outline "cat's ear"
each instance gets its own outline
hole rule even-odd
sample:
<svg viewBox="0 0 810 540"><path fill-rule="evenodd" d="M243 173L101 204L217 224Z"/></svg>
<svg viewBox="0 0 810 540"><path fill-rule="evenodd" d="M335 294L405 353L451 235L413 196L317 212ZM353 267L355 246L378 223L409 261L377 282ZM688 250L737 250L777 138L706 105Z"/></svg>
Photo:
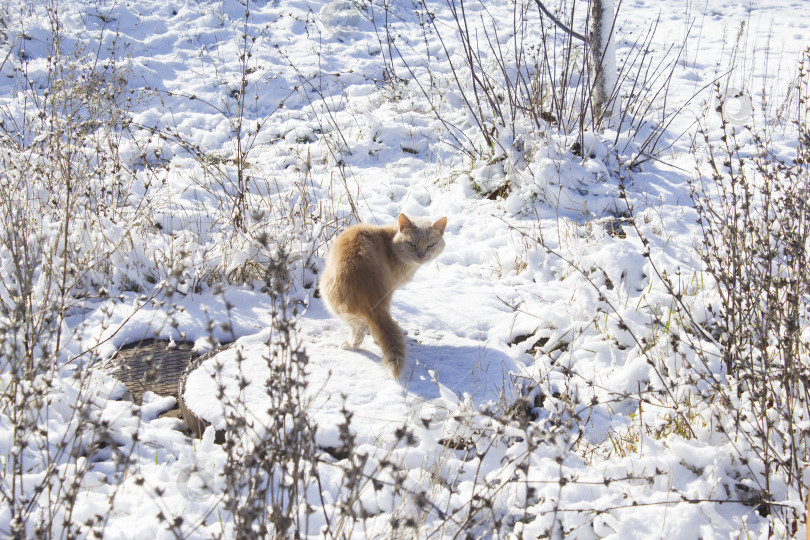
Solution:
<svg viewBox="0 0 810 540"><path fill-rule="evenodd" d="M447 223L447 217L443 217L433 223L432 227L438 230L443 234L445 230Z"/></svg>
<svg viewBox="0 0 810 540"><path fill-rule="evenodd" d="M398 218L398 223L400 231L402 233L404 229L413 227L413 225L410 219L404 214L400 214Z"/></svg>

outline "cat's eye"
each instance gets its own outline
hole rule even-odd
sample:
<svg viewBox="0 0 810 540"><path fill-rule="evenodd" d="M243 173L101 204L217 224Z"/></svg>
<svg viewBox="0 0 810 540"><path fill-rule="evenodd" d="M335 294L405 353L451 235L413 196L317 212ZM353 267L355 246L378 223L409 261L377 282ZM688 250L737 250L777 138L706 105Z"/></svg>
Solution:
<svg viewBox="0 0 810 540"><path fill-rule="evenodd" d="M415 242L410 241L409 240L408 245L411 247L415 248L416 246Z"/></svg>
<svg viewBox="0 0 810 540"><path fill-rule="evenodd" d="M430 242L432 243L429 243L427 247L430 248L434 247L437 244L434 242Z"/></svg>

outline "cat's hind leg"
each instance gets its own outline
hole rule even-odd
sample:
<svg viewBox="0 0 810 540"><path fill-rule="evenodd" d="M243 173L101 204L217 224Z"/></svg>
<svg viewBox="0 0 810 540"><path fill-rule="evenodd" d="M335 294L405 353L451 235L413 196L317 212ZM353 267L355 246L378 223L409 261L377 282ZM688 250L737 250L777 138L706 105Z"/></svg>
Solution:
<svg viewBox="0 0 810 540"><path fill-rule="evenodd" d="M360 318L353 316L345 316L344 318L349 324L351 326L352 332L351 338L345 341L341 344L341 348L351 350L360 346L369 330L365 322Z"/></svg>
<svg viewBox="0 0 810 540"><path fill-rule="evenodd" d="M395 379L399 379L406 362L406 345L404 336L401 330L397 324L386 311L378 310L368 320L368 325L372 335L382 350L382 363L388 368Z"/></svg>

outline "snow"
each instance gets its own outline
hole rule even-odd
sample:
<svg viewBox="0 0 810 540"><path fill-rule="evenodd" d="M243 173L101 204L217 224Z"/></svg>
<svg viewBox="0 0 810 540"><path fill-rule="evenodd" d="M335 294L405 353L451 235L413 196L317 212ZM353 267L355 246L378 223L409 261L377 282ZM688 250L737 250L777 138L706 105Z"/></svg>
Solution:
<svg viewBox="0 0 810 540"><path fill-rule="evenodd" d="M93 415L106 420L130 464L124 468L107 445L88 462L60 454L52 466L71 471L89 467L72 508L75 523L93 522L103 509L104 535L112 538L231 537L234 517L222 505L226 451L214 442L214 430L227 427L225 402L238 403L257 425L270 425L266 388L277 304L264 288L265 269L283 248L290 255L288 311L295 324L293 343L307 354L305 405L321 454L319 486L306 487L322 508L312 516L308 535L316 539L339 513L345 460L325 453L342 445L343 410L351 412L356 454L370 457L365 466L384 486L364 486L355 502L369 514L348 536L392 537L391 518L421 516L420 536L452 537L468 506L484 494L492 500L502 535L514 538L767 537L770 531L802 538L804 526L791 531L739 501L758 488L739 458L748 447L715 431L707 404L689 402L694 350L670 355L665 349L677 315L661 273L675 278L698 321L714 300L694 247L700 236L687 182L694 172L695 116L706 115L713 144L721 137L711 85L717 79L725 93L742 95L725 114L735 121L764 123L757 108L763 96L783 96L795 73L808 23L796 14L804 4L785 0L757 4L621 1L613 42L620 73L654 20L659 22L649 48L673 72L666 99L650 94L650 116L627 118L619 131L563 133L553 124L500 129L488 150L455 84L453 69L463 76L462 52L448 4L428 1L434 26L412 2L355 2L322 0L249 3L232 1L72 0L59 3L63 49L116 64L132 93L132 128L141 138L121 140L119 152L134 164L119 207L78 216L74 239L86 254L88 281L108 287L107 294L91 294L65 313L58 361L61 367L47 401L33 410L55 449L60 439L93 441L72 411L76 402L90 400ZM383 225L400 214L448 218L444 254L395 294L391 312L406 334L408 359L402 382L392 379L370 337L356 352L339 348L349 329L328 314L313 288L332 237L355 219ZM120 346L145 337L192 341L199 353L235 341L192 374L185 398L192 409L214 425L198 441L183 435L176 420L157 417L175 401L148 394L140 407L122 400L123 386L96 368ZM45 4L5 1L3 46L12 52L0 67L0 105L12 118L31 105L18 96L23 74L40 93L46 83L50 30ZM245 230L233 227L239 197L234 90L241 86L238 55L247 56ZM5 409L0 415L0 455L5 468L13 452L26 453L26 481L32 487L47 474L35 446L15 448L13 419ZM472 25L492 16L499 23L499 42L508 52L521 34L512 27L512 2L465 2ZM523 399L534 400L529 431L491 421ZM434 509L420 516L416 502L403 499L383 461L394 463L408 493L427 492ZM777 478L770 487L777 503L802 508L799 493ZM664 121L658 158L629 166L652 150L643 142ZM795 151L795 134L788 128L775 143L785 157ZM0 537L11 530L11 509L0 504ZM658 365L641 352L642 338L660 350ZM43 235L60 243L58 223L42 222ZM6 247L0 254L5 281L13 270ZM636 73L624 71L622 94L627 98ZM687 413L691 438L672 428ZM470 535L485 535L486 519L469 524ZM486 197L507 182L510 188L503 198ZM447 441L475 441L475 445L448 448ZM36 148L49 140L41 134L29 140ZM677 62L669 47L686 44ZM414 441L402 440L402 426L412 430ZM585 6L578 7L575 22L584 23ZM706 372L721 374L719 357ZM34 512L48 508L46 491ZM10 388L10 374L1 374L2 388ZM498 425L506 432L487 439Z"/></svg>

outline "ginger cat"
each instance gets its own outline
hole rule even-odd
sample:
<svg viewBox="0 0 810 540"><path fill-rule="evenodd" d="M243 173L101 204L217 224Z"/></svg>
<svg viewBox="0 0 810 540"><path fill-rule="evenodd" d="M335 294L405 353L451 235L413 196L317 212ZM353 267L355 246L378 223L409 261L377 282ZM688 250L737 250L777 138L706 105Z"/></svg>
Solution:
<svg viewBox="0 0 810 540"><path fill-rule="evenodd" d="M319 286L321 296L330 312L348 322L352 331L351 338L342 344L343 349L353 349L359 346L369 331L382 350L382 363L388 367L395 378L399 378L405 363L406 349L404 335L389 313L393 293L399 287L411 280L420 266L436 258L445 246L443 236L447 222L446 216L432 223L424 219L411 219L400 213L397 223L384 226L358 224L348 228L338 236L328 253Z"/></svg>

